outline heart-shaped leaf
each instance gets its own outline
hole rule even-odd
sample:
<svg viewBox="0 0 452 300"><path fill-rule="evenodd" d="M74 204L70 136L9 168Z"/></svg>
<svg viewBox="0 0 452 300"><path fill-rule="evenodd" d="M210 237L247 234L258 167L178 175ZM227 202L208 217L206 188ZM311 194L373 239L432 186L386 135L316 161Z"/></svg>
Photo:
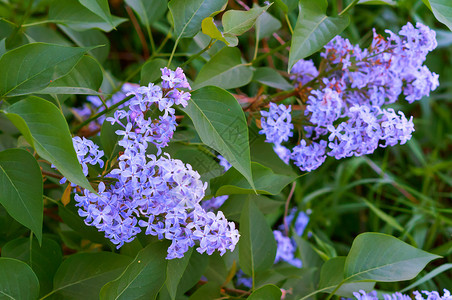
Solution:
<svg viewBox="0 0 452 300"><path fill-rule="evenodd" d="M255 205L253 201L247 199L244 205L240 221L240 233L241 235L239 243L239 262L241 267L245 273L254 277L255 271L262 271L268 269L273 265L276 253L276 242L273 233L264 216Z"/></svg>
<svg viewBox="0 0 452 300"><path fill-rule="evenodd" d="M29 228L33 231L41 243L42 237L43 207L43 197L42 199L43 188L42 177L40 168L35 158L30 153L25 150L19 149L8 149L0 152L0 202L12 217L25 226Z"/></svg>
<svg viewBox="0 0 452 300"><path fill-rule="evenodd" d="M102 287L108 282L118 277L132 261L130 257L109 252L98 252L96 253L80 253L72 255L61 264L54 277L54 289L50 294L55 294L61 299L99 299L99 293Z"/></svg>
<svg viewBox="0 0 452 300"><path fill-rule="evenodd" d="M142 249L119 277L105 285L100 292L100 299L155 299L159 291L165 282L167 262L165 258L167 254L168 243L158 241L150 244L146 247Z"/></svg>
<svg viewBox="0 0 452 300"><path fill-rule="evenodd" d="M90 48L84 48L70 47L58 45L41 43L32 43L14 49L4 54L0 59L0 68L3 72L0 72L0 96L14 96L32 93L41 90L54 81L70 72L72 69Z"/></svg>
<svg viewBox="0 0 452 300"><path fill-rule="evenodd" d="M53 104L39 97L30 97L13 104L4 111L6 115L22 133L26 139L35 149L40 156L53 164L69 181L89 190L94 191L83 173L74 149L70 132L66 121L61 111Z"/></svg>
<svg viewBox="0 0 452 300"><path fill-rule="evenodd" d="M439 258L439 256L431 254L411 246L390 235L378 233L363 233L356 237L346 260L345 265L344 277L346 282L367 281L376 281L387 282L409 280L413 278L432 260Z"/></svg>
<svg viewBox="0 0 452 300"><path fill-rule="evenodd" d="M38 279L31 268L25 263L15 259L2 257L0 260L0 295L6 299L38 299L39 293L39 284Z"/></svg>
<svg viewBox="0 0 452 300"><path fill-rule="evenodd" d="M242 63L240 50L236 48L225 47L215 55L203 66L195 80L194 85L195 89L210 85L220 87L226 89L230 89L243 86L249 83L252 79L253 73L249 66Z"/></svg>
<svg viewBox="0 0 452 300"><path fill-rule="evenodd" d="M308 0L301 0L302 7L294 30L289 56L289 60L288 69L289 71L296 62L314 53L319 50L333 38L344 30L348 25L350 20L348 15L344 15L335 17L329 17L325 14L323 9L314 1Z"/></svg>
<svg viewBox="0 0 452 300"><path fill-rule="evenodd" d="M188 105L184 110L192 120L199 135L203 143L217 151L230 162L229 163L245 177L251 187L254 188L251 170L250 157L250 153L248 137L248 129L243 111L236 99L228 92L217 87L210 86L199 89L193 92ZM235 48L226 48L230 50Z"/></svg>

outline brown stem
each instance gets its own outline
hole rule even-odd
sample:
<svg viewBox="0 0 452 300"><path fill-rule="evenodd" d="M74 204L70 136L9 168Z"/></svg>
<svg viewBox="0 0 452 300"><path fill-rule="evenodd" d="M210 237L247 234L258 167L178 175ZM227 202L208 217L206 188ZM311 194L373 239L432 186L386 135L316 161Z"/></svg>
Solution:
<svg viewBox="0 0 452 300"><path fill-rule="evenodd" d="M138 35L141 43L143 47L143 55L146 60L149 58L149 50L147 44L146 39L136 18L131 8L127 5L126 6L126 10Z"/></svg>
<svg viewBox="0 0 452 300"><path fill-rule="evenodd" d="M46 176L55 178L60 179L64 178L62 177L64 176L50 172L45 171L41 169L42 174Z"/></svg>
<svg viewBox="0 0 452 300"><path fill-rule="evenodd" d="M283 221L284 223L285 235L288 236L289 232L289 227L287 221L288 210L290 201L294 193L296 185L296 180L294 183L293 181L292 187L289 194L285 204L285 209Z"/></svg>

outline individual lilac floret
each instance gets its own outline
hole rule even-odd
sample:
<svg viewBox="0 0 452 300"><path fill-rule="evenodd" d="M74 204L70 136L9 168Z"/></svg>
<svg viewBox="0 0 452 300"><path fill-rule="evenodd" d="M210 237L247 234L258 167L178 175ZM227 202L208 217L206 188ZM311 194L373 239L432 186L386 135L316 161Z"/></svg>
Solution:
<svg viewBox="0 0 452 300"><path fill-rule="evenodd" d="M275 239L277 243L277 250L274 264L275 263L282 261L288 262L289 263L296 267L301 268L302 264L301 260L297 258L293 257L296 249L292 243L291 239L290 238L285 236L279 230L275 230L273 231Z"/></svg>
<svg viewBox="0 0 452 300"><path fill-rule="evenodd" d="M308 146L305 140L301 140L300 144L294 147L292 153L291 158L298 167L303 171L309 172L313 170L318 168L324 162L326 158L326 154L325 153L327 144L326 141L322 140L318 143L317 142L313 142Z"/></svg>
<svg viewBox="0 0 452 300"><path fill-rule="evenodd" d="M269 111L262 111L260 112L262 116L261 121L262 130L258 133L265 134L266 138L266 142L277 144L280 144L284 141L288 141L289 137L294 136L292 131L294 127L291 121L291 106L286 107L286 106L282 104L278 105L274 103L270 103L270 107Z"/></svg>
<svg viewBox="0 0 452 300"><path fill-rule="evenodd" d="M319 73L312 60L302 60L304 59L297 61L292 68L290 73L291 73L290 79L292 80L296 80L297 82L298 83L294 86L298 86L299 84L304 85L315 78L319 75Z"/></svg>
<svg viewBox="0 0 452 300"><path fill-rule="evenodd" d="M86 177L88 174L88 164L93 165L99 164L100 168L103 168L105 162L101 159L104 155L104 151L100 150L98 146L94 144L91 140L89 140L84 137L80 137L76 136L77 137L72 138L73 145L79 162L81 164L83 173ZM64 177L60 180L60 184L65 183L67 179Z"/></svg>

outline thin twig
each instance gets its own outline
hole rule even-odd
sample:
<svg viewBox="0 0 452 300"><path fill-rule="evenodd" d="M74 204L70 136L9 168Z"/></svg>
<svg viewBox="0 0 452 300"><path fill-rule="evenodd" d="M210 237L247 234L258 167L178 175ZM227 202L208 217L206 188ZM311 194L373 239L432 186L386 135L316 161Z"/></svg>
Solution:
<svg viewBox="0 0 452 300"><path fill-rule="evenodd" d="M60 179L61 179L64 177L61 175L50 172L46 172L48 171L41 170L42 174L46 176L55 178Z"/></svg>
<svg viewBox="0 0 452 300"><path fill-rule="evenodd" d="M287 221L288 210L290 201L294 193L296 185L296 181L294 181L292 185L292 187L289 194L285 204L285 209L283 221L284 223L285 235L288 236L289 232L289 227Z"/></svg>
<svg viewBox="0 0 452 300"><path fill-rule="evenodd" d="M136 18L131 8L127 5L125 6L126 10L138 35L141 43L143 47L143 57L146 59L150 58L149 57L149 50L147 44L146 39Z"/></svg>

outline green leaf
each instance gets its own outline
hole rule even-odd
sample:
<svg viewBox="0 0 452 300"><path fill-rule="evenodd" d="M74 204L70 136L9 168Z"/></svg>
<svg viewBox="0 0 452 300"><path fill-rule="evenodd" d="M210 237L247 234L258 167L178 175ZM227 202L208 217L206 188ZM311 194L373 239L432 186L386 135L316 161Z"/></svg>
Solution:
<svg viewBox="0 0 452 300"><path fill-rule="evenodd" d="M248 129L243 111L236 99L228 92L220 88L211 86L202 88L193 92L188 105L184 110L191 119L203 143L217 151L236 169L248 180L249 184L254 188L251 170L249 145L248 138ZM226 48L230 50L236 48Z"/></svg>
<svg viewBox="0 0 452 300"><path fill-rule="evenodd" d="M344 15L335 17L328 17L320 7L315 2L308 0L301 0L302 7L294 30L289 56L288 70L290 70L297 61L306 57L314 53L319 50L333 38L344 30L348 25L350 20L348 15Z"/></svg>
<svg viewBox="0 0 452 300"><path fill-rule="evenodd" d="M252 293L248 298L248 300L280 300L281 298L282 292L281 294L281 289L279 288L275 285L271 284L267 284L259 288Z"/></svg>
<svg viewBox="0 0 452 300"><path fill-rule="evenodd" d="M303 267L310 268L319 268L323 265L323 261L319 254L315 251L311 244L307 241L306 241L299 236L295 234L294 233L293 238L297 245L301 256L301 260L303 263Z"/></svg>
<svg viewBox="0 0 452 300"><path fill-rule="evenodd" d="M87 8L92 12L100 17L106 22L114 28L116 28L115 27L110 11L108 3L108 0L78 0L80 4L81 4Z"/></svg>
<svg viewBox="0 0 452 300"><path fill-rule="evenodd" d="M54 289L51 293L56 295L61 299L99 299L99 293L102 287L108 282L118 277L131 262L132 258L124 255L120 255L109 252L99 252L95 253L80 253L72 255L61 264L55 275L54 282Z"/></svg>
<svg viewBox="0 0 452 300"><path fill-rule="evenodd" d="M100 299L155 299L160 289L165 282L167 263L166 259L168 244L163 242L158 241L150 244L139 252L135 259L130 263L124 271L118 278L102 287L100 294Z"/></svg>
<svg viewBox="0 0 452 300"><path fill-rule="evenodd" d="M145 27L149 27L155 22L165 15L167 8L168 4L166 0L125 0L126 4L130 6L135 12L138 16L141 22Z"/></svg>
<svg viewBox="0 0 452 300"><path fill-rule="evenodd" d="M240 219L240 233L241 235L239 243L239 260L240 266L246 274L254 277L255 272L260 271L264 271L272 266L275 258L277 245L272 231L270 227L267 223L265 217L251 200L247 200L243 207L242 215Z"/></svg>
<svg viewBox="0 0 452 300"><path fill-rule="evenodd" d="M278 89L285 90L289 90L294 89L294 87L288 83L286 79L281 75L275 69L267 67L260 67L262 68L257 68L254 73L253 80L265 85Z"/></svg>
<svg viewBox="0 0 452 300"><path fill-rule="evenodd" d="M452 2L448 0L428 0L432 9L433 13L438 20L444 24L451 30L452 30Z"/></svg>
<svg viewBox="0 0 452 300"><path fill-rule="evenodd" d="M19 222L33 231L41 244L42 238L43 206L43 200L42 196L43 190L42 177L40 168L35 158L30 153L25 150L19 149L10 149L0 152L0 202L5 208L11 216Z"/></svg>
<svg viewBox="0 0 452 300"><path fill-rule="evenodd" d="M225 282L229 274L225 261L225 259L217 252L215 252L211 255L209 255L209 263L204 275L207 279L208 282L214 282L221 285Z"/></svg>
<svg viewBox="0 0 452 300"><path fill-rule="evenodd" d="M246 203L246 199L253 201L260 211L265 214L269 214L273 213L279 209L285 203L282 201L277 201L262 195L257 195L252 193L245 195L230 195L223 205L221 206L221 210L229 220L239 221L243 207L244 203Z"/></svg>
<svg viewBox="0 0 452 300"><path fill-rule="evenodd" d="M222 19L223 28L225 33L233 34L238 36L241 35L252 28L256 21L258 17L266 11L272 4L267 5L262 7L254 7L247 11L235 10L229 10L224 13Z"/></svg>
<svg viewBox="0 0 452 300"><path fill-rule="evenodd" d="M405 232L405 229L398 223L396 219L386 213L374 205L369 201L363 198L360 199L364 202L365 202L368 207L381 219L387 224L399 231L401 232Z"/></svg>
<svg viewBox="0 0 452 300"><path fill-rule="evenodd" d="M255 189L257 193L262 194L276 195L280 193L282 189L292 182L297 178L297 175L291 175L275 174L271 169L254 162L252 162L251 167L252 167L253 181L255 185ZM251 194L255 193L254 189L244 177L235 169L231 168L223 175L211 180L211 190L214 191L216 196L236 194Z"/></svg>
<svg viewBox="0 0 452 300"><path fill-rule="evenodd" d="M227 0L171 0L168 4L168 6L172 16L174 27L174 34L178 40L182 38L195 36L201 29L202 21L214 13L223 9L227 3Z"/></svg>
<svg viewBox="0 0 452 300"><path fill-rule="evenodd" d="M196 251L192 251L192 255L191 256L187 267L180 281L178 286L178 290L177 295L183 295L187 291L193 287L201 278L205 271L207 267L209 259L208 255L203 255Z"/></svg>
<svg viewBox="0 0 452 300"><path fill-rule="evenodd" d="M436 268L413 283L406 287L400 291L402 293L411 290L420 285L430 280L440 274L448 270L452 269L452 263L446 263Z"/></svg>
<svg viewBox="0 0 452 300"><path fill-rule="evenodd" d="M292 166L285 164L273 149L273 144L265 142L265 136L259 134L259 129L255 126L251 125L249 128L250 134L251 160L271 169L273 173L278 174L293 176L298 176L297 172L294 171Z"/></svg>
<svg viewBox="0 0 452 300"><path fill-rule="evenodd" d="M35 239L30 247L30 238L19 238L9 242L2 249L2 257L7 257L20 260L30 265L39 280L40 286L40 294L41 296L51 291L53 284L53 279L54 275L62 261L62 253L60 245L56 241L44 237L42 241L42 245L41 247Z"/></svg>
<svg viewBox="0 0 452 300"><path fill-rule="evenodd" d="M69 181L74 183L93 192L95 191L91 186L83 173L74 149L70 132L66 121L60 110L53 104L41 98L35 97L29 97L10 106L4 111L6 115L22 133L26 139L35 149L40 156L53 164Z"/></svg>
<svg viewBox="0 0 452 300"><path fill-rule="evenodd" d="M66 25L72 29L80 31L96 28L108 32L112 30L117 26L128 20L114 16L111 17L112 22L110 23L106 21L101 17L86 7L76 0L66 0L62 1L58 0L54 0L49 7L50 7L49 12L48 21L55 23ZM93 0L84 0L82 1L89 2Z"/></svg>
<svg viewBox="0 0 452 300"><path fill-rule="evenodd" d="M15 238L19 237L28 232L28 229L19 223L7 213L6 209L0 204L0 248L7 242Z"/></svg>
<svg viewBox="0 0 452 300"><path fill-rule="evenodd" d="M26 264L18 260L9 258L2 258L0 260L0 295L2 299L30 299L28 300L38 299L39 293L39 284L38 279L31 268Z"/></svg>
<svg viewBox="0 0 452 300"><path fill-rule="evenodd" d="M212 300L216 299L221 298L221 294L220 289L221 291L221 285L217 283L212 282L208 282L195 291L188 299L191 300Z"/></svg>
<svg viewBox="0 0 452 300"><path fill-rule="evenodd" d="M161 78L162 74L160 69L166 67L167 63L167 60L161 59L154 59L146 62L142 67L141 72L141 76L140 85L142 86L146 86L150 83L156 82L157 81Z"/></svg>
<svg viewBox="0 0 452 300"><path fill-rule="evenodd" d="M68 47L59 45L40 43L32 43L16 48L3 55L0 60L0 68L2 71L0 74L0 96L14 96L32 93L41 90L47 86L53 81L69 73L82 57L89 49L83 48Z"/></svg>
<svg viewBox="0 0 452 300"><path fill-rule="evenodd" d="M281 22L270 14L271 13L265 12L263 14L258 17L256 24L256 30L258 33L258 39L260 40L264 38L269 37L275 32L281 28Z"/></svg>
<svg viewBox="0 0 452 300"><path fill-rule="evenodd" d="M70 73L54 81L43 90L39 91L40 94L86 94L88 95L97 94L103 80L103 75L99 63L94 59L88 56L84 56Z"/></svg>
<svg viewBox="0 0 452 300"><path fill-rule="evenodd" d="M194 82L194 88L198 89L205 86L212 85L226 89L230 89L243 86L249 83L252 79L253 73L249 66L242 63L240 50L236 48L225 47L210 59L203 67L200 71Z"/></svg>
<svg viewBox="0 0 452 300"><path fill-rule="evenodd" d="M60 29L79 47L86 47L90 48L95 47L87 52L97 59L100 63L104 62L107 58L110 50L110 43L108 39L105 34L100 31L96 29L91 29L82 31L82 32L71 29L70 27L59 24L58 27Z"/></svg>
<svg viewBox="0 0 452 300"><path fill-rule="evenodd" d="M166 273L166 282L165 284L171 299L175 300L179 283L187 267L190 260L191 255L193 251L193 248L191 248L185 253L183 258L173 259L168 261Z"/></svg>
<svg viewBox="0 0 452 300"><path fill-rule="evenodd" d="M319 287L319 291L330 293L343 281L344 277L344 268L346 257L335 257L330 259L324 263L321 269ZM353 297L353 293L362 290L369 292L374 288L376 282L361 282L357 283L353 283L343 284L334 294L344 297Z"/></svg>
<svg viewBox="0 0 452 300"><path fill-rule="evenodd" d="M213 39L215 39L219 40L223 42L227 45L230 46L229 42L224 37L222 32L217 28L212 17L206 17L202 22L202 33L206 34L207 35ZM238 40L236 38L237 42L238 44ZM236 46L236 43L235 45L232 46Z"/></svg>
<svg viewBox="0 0 452 300"><path fill-rule="evenodd" d="M392 236L379 233L364 233L357 236L347 257L345 265L345 277L347 282L366 281L375 281L388 282L408 280L413 278L432 260L439 258L439 256L431 254L411 246Z"/></svg>
<svg viewBox="0 0 452 300"><path fill-rule="evenodd" d="M4 39L0 40L0 58L7 52L5 43L6 39L7 38L2 38Z"/></svg>
<svg viewBox="0 0 452 300"><path fill-rule="evenodd" d="M72 43L64 37L64 35L54 29L50 28L50 26L43 25L31 26L26 28L24 33L30 41L31 43L40 42L46 43L55 44L66 46L72 46Z"/></svg>

